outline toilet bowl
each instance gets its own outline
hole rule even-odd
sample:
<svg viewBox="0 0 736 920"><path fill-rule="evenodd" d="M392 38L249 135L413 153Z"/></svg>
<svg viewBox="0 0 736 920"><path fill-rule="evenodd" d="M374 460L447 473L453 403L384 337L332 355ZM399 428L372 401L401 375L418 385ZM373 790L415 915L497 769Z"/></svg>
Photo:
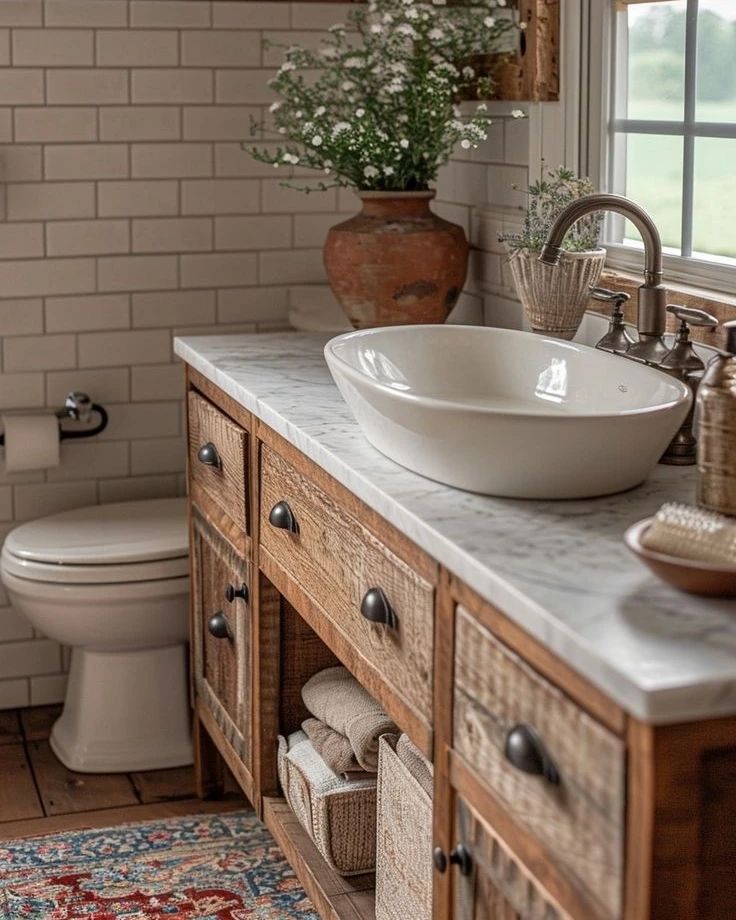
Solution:
<svg viewBox="0 0 736 920"><path fill-rule="evenodd" d="M189 586L186 500L177 498L101 505L63 512L21 525L8 534L0 555L0 575L13 605L42 634L71 648L70 672L64 708L50 735L51 748L68 768L82 772L121 772L172 767L192 763L186 653Z"/></svg>

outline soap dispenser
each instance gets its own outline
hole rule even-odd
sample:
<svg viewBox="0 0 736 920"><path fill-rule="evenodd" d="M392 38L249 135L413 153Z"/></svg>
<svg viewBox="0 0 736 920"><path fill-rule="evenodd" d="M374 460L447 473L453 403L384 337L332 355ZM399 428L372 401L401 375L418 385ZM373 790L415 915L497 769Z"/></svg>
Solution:
<svg viewBox="0 0 736 920"><path fill-rule="evenodd" d="M665 309L681 322L676 333L674 345L658 365L660 369L680 379L689 386L693 395L693 401L687 417L660 460L661 463L671 465L692 465L696 463L696 440L692 432L696 398L705 370L705 364L696 352L690 337L690 326L714 328L719 324L716 318L702 310L669 304Z"/></svg>
<svg viewBox="0 0 736 920"><path fill-rule="evenodd" d="M736 515L736 320L723 325L727 337L725 352L715 357L708 366L698 393L699 435L697 455L698 478L697 487L697 503L703 507L728 515Z"/></svg>

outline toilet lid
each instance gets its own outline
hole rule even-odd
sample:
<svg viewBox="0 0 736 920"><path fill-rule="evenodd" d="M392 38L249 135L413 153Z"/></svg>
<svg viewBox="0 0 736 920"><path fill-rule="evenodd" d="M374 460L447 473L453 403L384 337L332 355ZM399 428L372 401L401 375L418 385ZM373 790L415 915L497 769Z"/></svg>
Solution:
<svg viewBox="0 0 736 920"><path fill-rule="evenodd" d="M186 498L174 498L107 504L82 508L53 515L20 525L7 535L4 551L23 560L58 565L81 566L105 566L182 559L188 555L188 531Z"/></svg>

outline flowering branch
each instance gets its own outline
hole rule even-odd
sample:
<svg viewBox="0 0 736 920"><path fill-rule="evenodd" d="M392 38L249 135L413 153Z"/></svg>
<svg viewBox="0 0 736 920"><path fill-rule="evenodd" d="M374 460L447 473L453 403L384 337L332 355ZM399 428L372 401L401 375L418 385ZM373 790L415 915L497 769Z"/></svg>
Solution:
<svg viewBox="0 0 736 920"><path fill-rule="evenodd" d="M332 25L316 52L297 46L285 47L285 60L270 84L282 98L269 107L277 132L286 139L273 150L243 145L254 158L278 167L299 165L328 175L331 181L321 187L345 186L366 190L425 190L458 144L468 150L486 139L489 120L483 103L465 120L456 101L464 90L478 86L479 79L474 67L460 63L473 55L497 51L516 25L503 9L508 0L468 0L448 7L443 0L370 0L366 6L356 7L348 13L348 25ZM491 80L482 77L481 89L490 90ZM252 135L263 126L253 125Z"/></svg>

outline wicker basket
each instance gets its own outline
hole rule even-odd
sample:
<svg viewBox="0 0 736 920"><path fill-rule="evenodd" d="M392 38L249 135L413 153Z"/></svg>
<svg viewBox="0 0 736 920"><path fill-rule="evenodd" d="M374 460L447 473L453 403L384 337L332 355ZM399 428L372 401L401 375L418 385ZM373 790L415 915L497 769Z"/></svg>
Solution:
<svg viewBox="0 0 736 920"><path fill-rule="evenodd" d="M396 752L397 736L383 735L379 745L377 843L376 886L376 920L431 920L432 912L432 799L399 758Z"/></svg>
<svg viewBox="0 0 736 920"><path fill-rule="evenodd" d="M376 778L357 781L345 780L332 772L314 750L305 733L300 731L290 735L288 739L279 736L278 761L279 777L285 797L300 823L310 836L328 865L343 876L372 872L375 868L376 850Z"/></svg>

